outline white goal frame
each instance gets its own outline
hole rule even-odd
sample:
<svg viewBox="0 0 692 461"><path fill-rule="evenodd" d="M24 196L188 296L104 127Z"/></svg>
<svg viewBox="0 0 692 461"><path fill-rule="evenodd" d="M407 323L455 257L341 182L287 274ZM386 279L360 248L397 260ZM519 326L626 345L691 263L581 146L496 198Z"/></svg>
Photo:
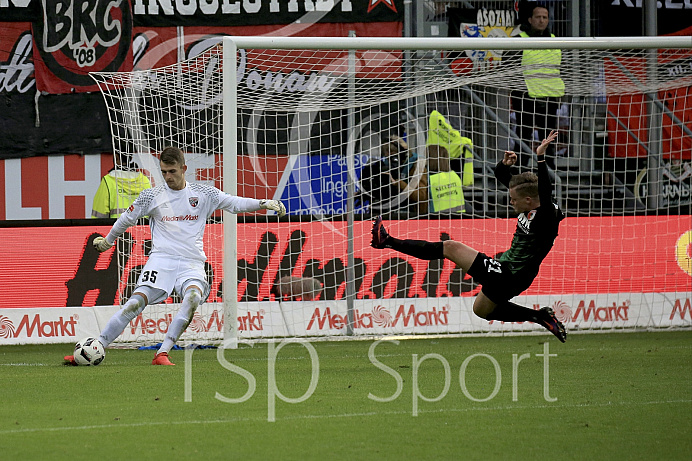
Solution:
<svg viewBox="0 0 692 461"><path fill-rule="evenodd" d="M600 38L531 38L519 40L515 38L476 38L472 39L446 38L396 38L328 37L249 37L236 36L223 38L223 119L224 191L232 194L236 194L238 147L238 93L237 70L238 51L242 49L264 49L357 50L440 50L453 51L476 50L571 49L601 49L605 50L624 49L692 48L692 37L622 37ZM225 250L223 266L224 274L224 315L226 319L236 319L238 312L237 272L235 267L237 259L237 221L236 216L225 212L224 221L224 240ZM236 322L225 321L225 340L236 344L239 338ZM352 306L353 299L347 299L347 303ZM351 291L350 296L355 296Z"/></svg>

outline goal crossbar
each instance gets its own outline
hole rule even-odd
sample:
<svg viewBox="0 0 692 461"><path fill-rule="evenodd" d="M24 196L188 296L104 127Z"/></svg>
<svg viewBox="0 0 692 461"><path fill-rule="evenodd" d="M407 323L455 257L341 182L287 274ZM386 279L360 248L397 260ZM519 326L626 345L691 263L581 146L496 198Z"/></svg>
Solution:
<svg viewBox="0 0 692 461"><path fill-rule="evenodd" d="M535 37L518 40L514 38L474 38L470 39L450 38L413 37L409 38L333 37L275 37L253 36L224 36L224 42L238 48L277 49L336 49L345 50L368 49L399 50L474 50L478 49L495 50L549 49L557 48L566 49L643 49L670 48L692 48L692 36L652 37L611 37L607 38L583 37L549 38Z"/></svg>

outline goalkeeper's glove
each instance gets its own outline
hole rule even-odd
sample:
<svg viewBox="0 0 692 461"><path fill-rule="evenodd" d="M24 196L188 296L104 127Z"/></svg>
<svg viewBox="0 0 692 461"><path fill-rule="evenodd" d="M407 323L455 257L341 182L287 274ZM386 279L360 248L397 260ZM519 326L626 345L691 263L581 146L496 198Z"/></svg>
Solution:
<svg viewBox="0 0 692 461"><path fill-rule="evenodd" d="M99 236L94 239L93 244L94 248L98 251L100 252L104 252L111 248L112 244L108 243L106 239L103 237Z"/></svg>
<svg viewBox="0 0 692 461"><path fill-rule="evenodd" d="M275 211L280 218L286 215L286 209L282 202L277 200L262 199L260 202L260 208Z"/></svg>

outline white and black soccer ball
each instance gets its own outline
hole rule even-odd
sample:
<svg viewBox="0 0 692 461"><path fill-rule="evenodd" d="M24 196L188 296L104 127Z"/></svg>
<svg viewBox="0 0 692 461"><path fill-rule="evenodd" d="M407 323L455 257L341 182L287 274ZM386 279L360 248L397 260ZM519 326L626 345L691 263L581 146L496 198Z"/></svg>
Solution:
<svg viewBox="0 0 692 461"><path fill-rule="evenodd" d="M105 350L102 344L95 338L89 337L81 340L75 345L74 354L74 359L77 364L81 366L95 366L101 363L105 357Z"/></svg>

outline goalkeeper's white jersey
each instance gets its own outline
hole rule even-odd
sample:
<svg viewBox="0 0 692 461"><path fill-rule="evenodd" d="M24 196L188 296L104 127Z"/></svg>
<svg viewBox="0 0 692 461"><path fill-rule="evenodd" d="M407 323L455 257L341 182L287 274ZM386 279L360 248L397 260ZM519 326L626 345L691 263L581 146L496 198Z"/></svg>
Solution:
<svg viewBox="0 0 692 461"><path fill-rule="evenodd" d="M116 221L106 238L111 244L141 217L149 216L152 239L152 254L160 254L200 261L206 261L206 256L203 247L203 237L207 218L217 210L222 209L235 213L260 210L259 200L234 196L224 193L215 187L187 182L185 187L178 191L172 189L166 184L143 190L134 202Z"/></svg>

